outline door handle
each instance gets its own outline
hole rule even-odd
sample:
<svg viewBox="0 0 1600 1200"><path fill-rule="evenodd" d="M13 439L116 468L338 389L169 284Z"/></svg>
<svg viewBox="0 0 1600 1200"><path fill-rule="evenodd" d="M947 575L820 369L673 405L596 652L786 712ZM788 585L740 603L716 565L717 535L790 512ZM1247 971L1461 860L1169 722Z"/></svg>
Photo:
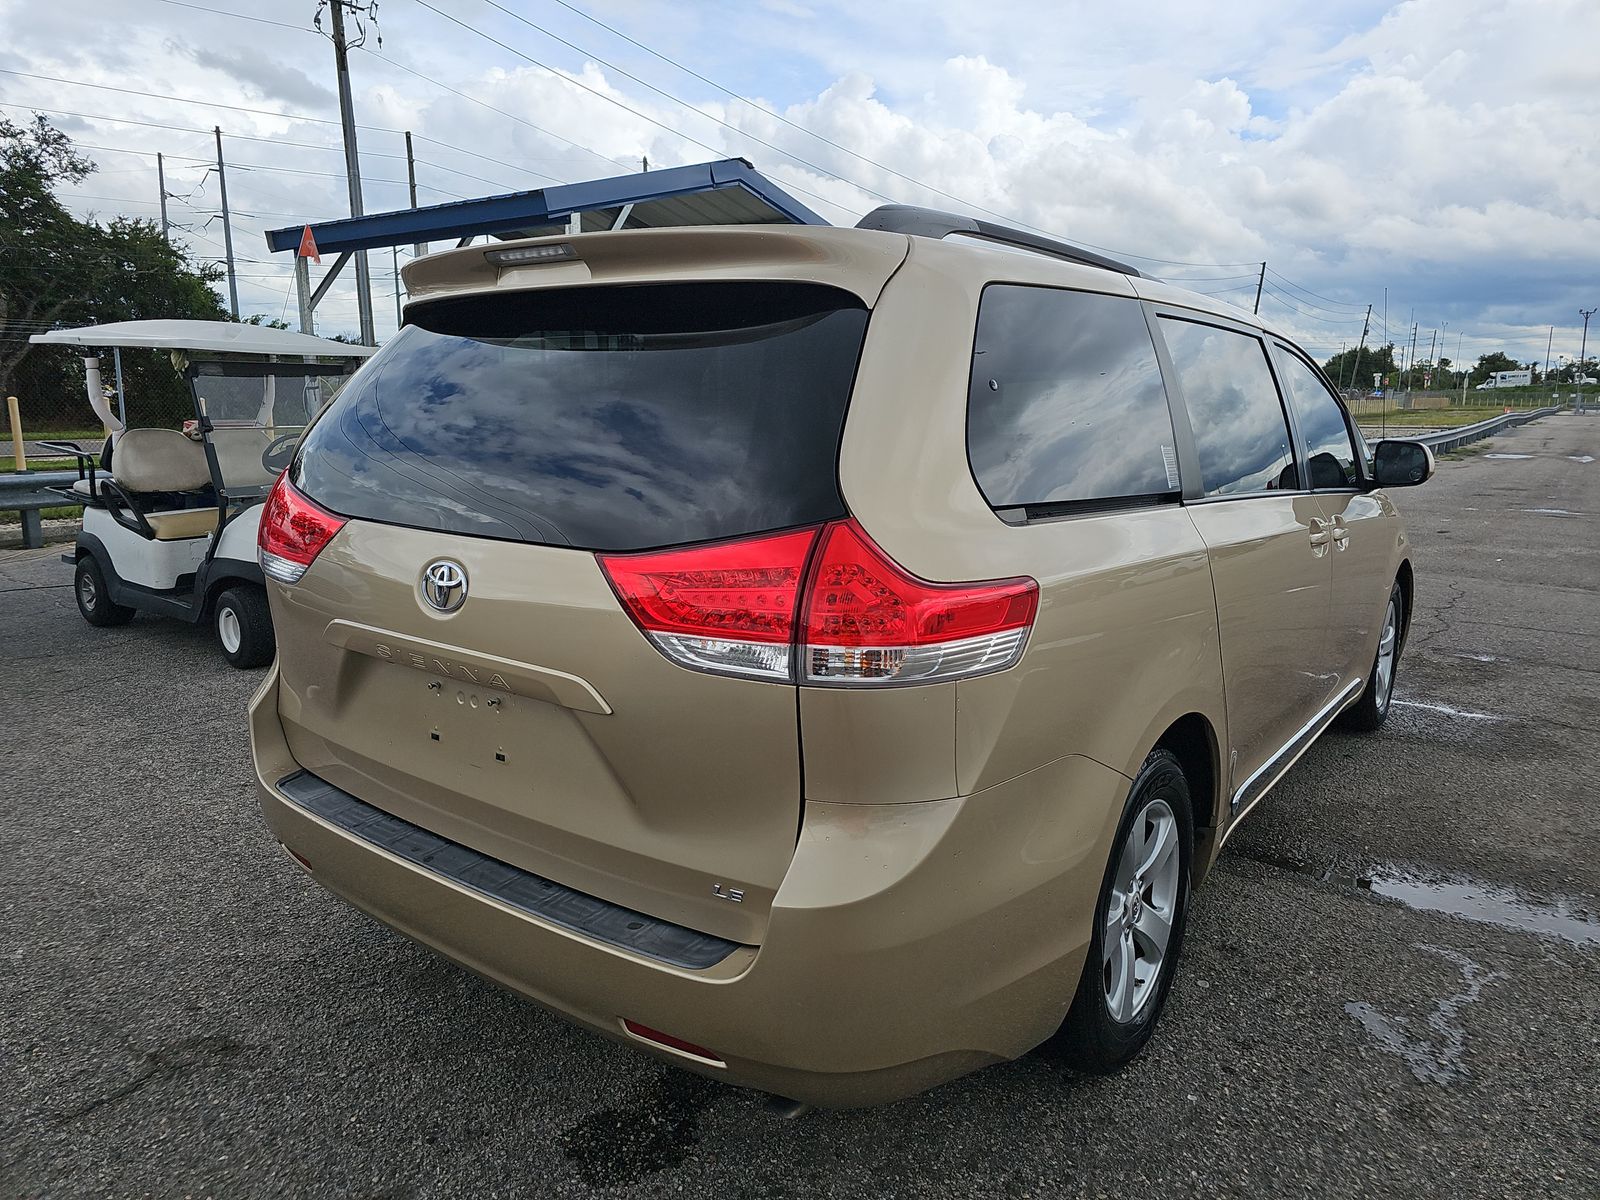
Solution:
<svg viewBox="0 0 1600 1200"><path fill-rule="evenodd" d="M1343 550L1347 547L1350 535L1348 525L1342 516L1335 516L1331 522L1331 530L1335 549Z"/></svg>
<svg viewBox="0 0 1600 1200"><path fill-rule="evenodd" d="M1308 523L1309 529L1309 539L1311 546L1321 552L1328 545L1331 535L1327 523L1317 518L1311 518Z"/></svg>

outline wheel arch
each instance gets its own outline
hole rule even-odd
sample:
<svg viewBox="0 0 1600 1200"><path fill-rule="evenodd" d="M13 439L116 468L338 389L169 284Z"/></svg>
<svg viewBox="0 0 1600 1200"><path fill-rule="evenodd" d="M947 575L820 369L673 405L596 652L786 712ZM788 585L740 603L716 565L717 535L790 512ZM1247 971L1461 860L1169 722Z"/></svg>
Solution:
<svg viewBox="0 0 1600 1200"><path fill-rule="evenodd" d="M1219 798L1224 792L1221 768L1220 743L1215 726L1205 714L1191 710L1172 721L1154 742L1152 749L1166 749L1177 757L1190 787L1195 842L1192 866L1193 885L1197 886L1203 881L1213 858L1219 835L1218 822Z"/></svg>
<svg viewBox="0 0 1600 1200"><path fill-rule="evenodd" d="M1401 614L1400 647L1402 649L1408 633L1414 608L1414 573L1410 559L1402 559L1397 570L1396 581L1401 589L1403 610Z"/></svg>
<svg viewBox="0 0 1600 1200"><path fill-rule="evenodd" d="M205 583L201 619L207 619L213 615L217 598L228 588L241 584L247 584L265 590L265 578L258 564L229 561L225 568L221 568L214 574L208 574Z"/></svg>

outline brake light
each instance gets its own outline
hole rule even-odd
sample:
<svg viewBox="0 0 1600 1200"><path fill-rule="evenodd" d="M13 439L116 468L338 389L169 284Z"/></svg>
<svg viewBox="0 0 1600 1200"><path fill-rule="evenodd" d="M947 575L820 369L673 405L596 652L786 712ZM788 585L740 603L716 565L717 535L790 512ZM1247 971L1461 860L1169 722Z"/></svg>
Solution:
<svg viewBox="0 0 1600 1200"><path fill-rule="evenodd" d="M681 665L709 671L778 680L792 680L794 634L802 577L818 532L815 528L669 551L599 556L599 564L632 618L663 653Z"/></svg>
<svg viewBox="0 0 1600 1200"><path fill-rule="evenodd" d="M957 584L933 583L913 576L891 560L851 518L821 527L670 551L599 556L599 564L631 617L665 656L689 668L761 679L832 685L882 685L941 681L1005 669L1018 661L1038 608L1038 584L1026 577Z"/></svg>
<svg viewBox="0 0 1600 1200"><path fill-rule="evenodd" d="M298 582L312 562L346 521L322 509L289 483L286 472L279 476L264 506L258 533L259 558L264 574L277 581L290 584Z"/></svg>
<svg viewBox="0 0 1600 1200"><path fill-rule="evenodd" d="M800 679L805 683L886 684L938 681L1001 670L1016 663L1038 608L1038 584L1026 577L957 584L933 583L913 576L891 560L852 518L827 525L810 575L801 626Z"/></svg>

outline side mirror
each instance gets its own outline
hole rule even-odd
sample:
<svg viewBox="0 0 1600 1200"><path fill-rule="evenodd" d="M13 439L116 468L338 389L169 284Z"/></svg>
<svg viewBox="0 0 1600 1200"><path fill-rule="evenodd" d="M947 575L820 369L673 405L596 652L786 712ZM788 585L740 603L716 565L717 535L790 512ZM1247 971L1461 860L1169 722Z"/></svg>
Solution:
<svg viewBox="0 0 1600 1200"><path fill-rule="evenodd" d="M1412 487L1425 482L1434 474L1435 462L1431 449L1419 442L1402 440L1382 440L1375 446L1373 473L1375 487Z"/></svg>

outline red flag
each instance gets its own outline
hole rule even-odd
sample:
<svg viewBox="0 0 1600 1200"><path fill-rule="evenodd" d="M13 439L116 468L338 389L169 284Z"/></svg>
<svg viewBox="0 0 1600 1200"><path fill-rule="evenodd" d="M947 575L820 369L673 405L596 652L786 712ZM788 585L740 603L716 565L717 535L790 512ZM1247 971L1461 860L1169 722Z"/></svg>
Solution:
<svg viewBox="0 0 1600 1200"><path fill-rule="evenodd" d="M320 254L310 226L305 224L297 252L297 257L310 258L320 266Z"/></svg>

